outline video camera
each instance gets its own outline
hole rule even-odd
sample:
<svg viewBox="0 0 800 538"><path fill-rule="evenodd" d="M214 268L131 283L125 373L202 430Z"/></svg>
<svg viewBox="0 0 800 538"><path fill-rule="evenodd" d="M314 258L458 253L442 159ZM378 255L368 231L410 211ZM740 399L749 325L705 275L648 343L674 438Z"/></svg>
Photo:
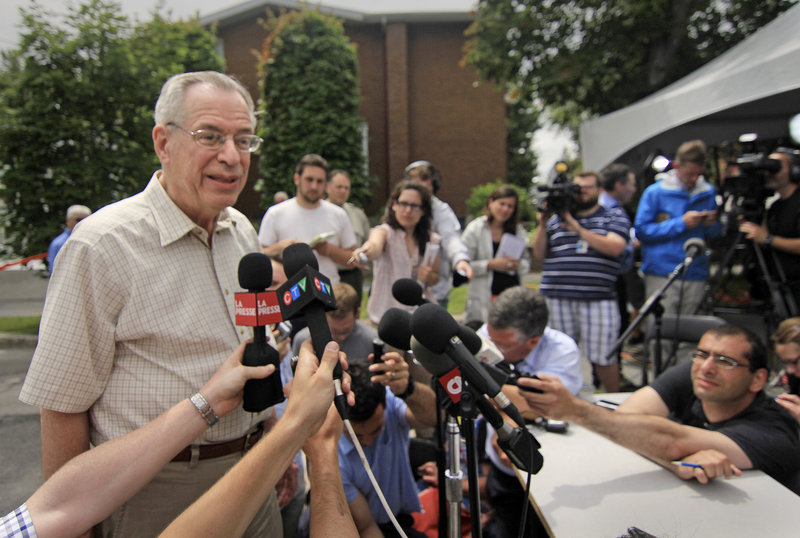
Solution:
<svg viewBox="0 0 800 538"><path fill-rule="evenodd" d="M539 193L536 198L536 204L539 209L551 213L560 214L571 211L573 203L573 196L581 191L580 186L574 184L567 173L567 164L562 161L556 163L554 170L556 174L550 186L541 186L537 187Z"/></svg>
<svg viewBox="0 0 800 538"><path fill-rule="evenodd" d="M726 201L721 219L728 231L736 232L740 218L752 222L761 222L764 216L765 202L770 192L765 186L765 177L767 173L775 173L781 170L782 164L780 160L769 158L767 153L759 150L756 133L748 133L740 136L739 140L742 146L741 152L735 159L731 161L729 167L735 170L734 174L726 176L722 184L722 194Z"/></svg>

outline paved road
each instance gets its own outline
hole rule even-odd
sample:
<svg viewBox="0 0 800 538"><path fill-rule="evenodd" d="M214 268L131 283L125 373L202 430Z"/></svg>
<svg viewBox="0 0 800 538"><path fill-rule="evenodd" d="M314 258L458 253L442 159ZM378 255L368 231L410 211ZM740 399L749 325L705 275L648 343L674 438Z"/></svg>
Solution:
<svg viewBox="0 0 800 538"><path fill-rule="evenodd" d="M41 468L40 427L38 409L19 402L18 395L35 347L35 338L11 338L6 335L0 335L0 463L0 516L4 515L25 500L42 482ZM15 270L0 271L0 317L19 316L33 316L41 313L48 281L46 274L39 271Z"/></svg>

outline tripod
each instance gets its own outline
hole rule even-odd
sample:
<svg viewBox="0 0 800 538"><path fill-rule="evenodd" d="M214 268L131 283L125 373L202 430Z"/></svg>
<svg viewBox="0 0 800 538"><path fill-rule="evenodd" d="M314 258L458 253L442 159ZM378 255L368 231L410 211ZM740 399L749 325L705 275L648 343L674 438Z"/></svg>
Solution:
<svg viewBox="0 0 800 538"><path fill-rule="evenodd" d="M734 257L738 254L744 267L752 266L753 257L760 277L766 285L768 292L767 301L761 304L758 310L764 317L766 324L767 335L772 334L780 320L797 315L798 311L792 292L787 283L783 269L772 249L766 249L771 256L777 279L773 276L766 261L764 247L755 242L746 240L743 232L737 232L735 239L723 256L714 274L707 282L703 297L698 306L698 311L705 305L706 309L713 313L719 310L714 303L714 295L717 290L723 289L723 285L730 280Z"/></svg>

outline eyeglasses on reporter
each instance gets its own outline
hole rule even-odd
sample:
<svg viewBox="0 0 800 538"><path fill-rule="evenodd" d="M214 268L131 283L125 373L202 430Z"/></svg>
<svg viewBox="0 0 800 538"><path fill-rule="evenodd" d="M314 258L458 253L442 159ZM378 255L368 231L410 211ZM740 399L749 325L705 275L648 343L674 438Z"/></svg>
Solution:
<svg viewBox="0 0 800 538"><path fill-rule="evenodd" d="M716 367L727 370L732 370L738 367L750 367L749 363L742 363L735 359L721 354L711 353L704 350L696 349L691 355L694 362L704 362L711 357Z"/></svg>
<svg viewBox="0 0 800 538"><path fill-rule="evenodd" d="M412 211L421 211L423 207L422 205L418 204L411 203L403 201L396 201L395 203L398 207L402 209L406 209Z"/></svg>
<svg viewBox="0 0 800 538"><path fill-rule="evenodd" d="M207 149L218 150L223 147L226 141L229 137L215 130L201 129L190 131L180 126L173 122L169 122L165 125L177 128L191 137L200 146ZM253 134L245 134L241 133L230 137L233 141L235 146L239 151L246 152L254 152L258 150L263 140L263 139Z"/></svg>

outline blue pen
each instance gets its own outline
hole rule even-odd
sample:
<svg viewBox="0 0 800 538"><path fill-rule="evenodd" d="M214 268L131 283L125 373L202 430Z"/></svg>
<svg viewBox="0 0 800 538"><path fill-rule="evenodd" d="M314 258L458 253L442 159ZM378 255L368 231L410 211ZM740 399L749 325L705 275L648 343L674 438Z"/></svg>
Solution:
<svg viewBox="0 0 800 538"><path fill-rule="evenodd" d="M702 466L698 464L685 462L681 461L672 461L671 464L680 466L693 468L702 469Z"/></svg>

